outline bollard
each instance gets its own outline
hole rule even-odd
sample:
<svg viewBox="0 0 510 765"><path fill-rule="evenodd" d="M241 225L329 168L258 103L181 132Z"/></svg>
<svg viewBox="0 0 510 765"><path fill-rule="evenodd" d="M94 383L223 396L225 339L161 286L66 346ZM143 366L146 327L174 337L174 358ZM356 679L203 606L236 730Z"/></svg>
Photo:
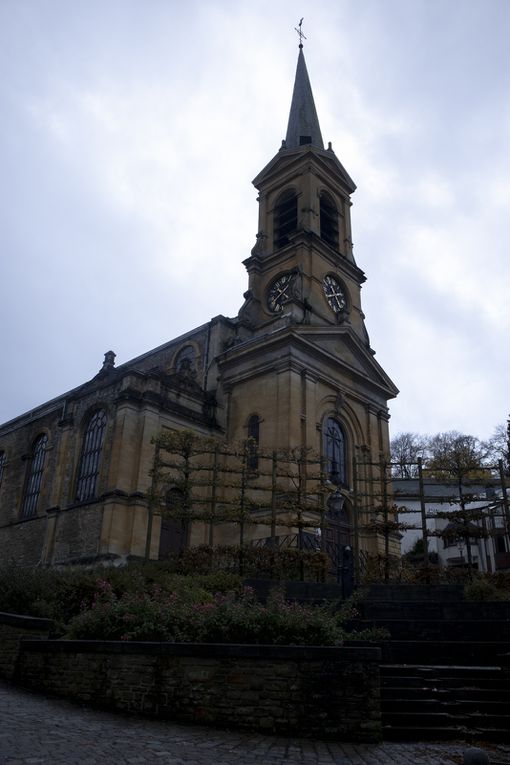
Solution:
<svg viewBox="0 0 510 765"><path fill-rule="evenodd" d="M489 765L489 760L488 756L482 749L476 748L470 748L463 751L464 761L463 759L464 765Z"/></svg>

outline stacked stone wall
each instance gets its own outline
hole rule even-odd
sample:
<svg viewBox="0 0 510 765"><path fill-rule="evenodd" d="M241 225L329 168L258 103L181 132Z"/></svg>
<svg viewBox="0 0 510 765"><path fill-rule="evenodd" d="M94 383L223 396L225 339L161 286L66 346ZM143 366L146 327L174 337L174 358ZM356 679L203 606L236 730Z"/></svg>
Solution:
<svg viewBox="0 0 510 765"><path fill-rule="evenodd" d="M53 624L50 620L5 613L0 612L0 677L11 679L15 674L19 653L20 643L22 639L48 638L52 628Z"/></svg>
<svg viewBox="0 0 510 765"><path fill-rule="evenodd" d="M380 737L379 650L375 648L332 648L223 645L181 645L162 643L119 643L88 641L23 641L15 678L25 686L109 708L153 715L174 720L269 732L362 741L377 741Z"/></svg>

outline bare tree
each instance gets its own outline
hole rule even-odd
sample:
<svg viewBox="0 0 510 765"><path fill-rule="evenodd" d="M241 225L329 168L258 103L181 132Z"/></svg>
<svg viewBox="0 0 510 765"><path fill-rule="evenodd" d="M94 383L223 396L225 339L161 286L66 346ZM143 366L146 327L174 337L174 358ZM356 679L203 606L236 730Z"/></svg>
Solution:
<svg viewBox="0 0 510 765"><path fill-rule="evenodd" d="M427 449L427 437L413 432L403 432L397 434L391 441L390 447L391 451L392 475L397 478L416 478L418 475L418 457L424 457Z"/></svg>
<svg viewBox="0 0 510 765"><path fill-rule="evenodd" d="M474 537L481 535L475 523L479 515L478 511L470 509L469 504L473 500L473 496L466 492L466 482L470 479L478 479L491 475L486 467L487 451L486 445L474 436L465 435L455 431L437 434L429 440L429 446L430 456L427 462L427 469L430 475L443 481L448 480L455 482L458 489L460 510L455 511L454 529L456 538L463 538L467 551L468 564L471 571L473 563L472 558L471 542Z"/></svg>
<svg viewBox="0 0 510 765"><path fill-rule="evenodd" d="M429 454L426 464L427 471L432 475L439 478L452 478L463 483L465 479L485 477L486 473L486 462L488 454L488 446L474 436L462 434L456 431L450 431L433 435L428 441L428 450Z"/></svg>
<svg viewBox="0 0 510 765"><path fill-rule="evenodd" d="M502 459L507 474L510 474L510 416L506 424L504 423L497 425L492 436L486 443L489 459L495 464Z"/></svg>

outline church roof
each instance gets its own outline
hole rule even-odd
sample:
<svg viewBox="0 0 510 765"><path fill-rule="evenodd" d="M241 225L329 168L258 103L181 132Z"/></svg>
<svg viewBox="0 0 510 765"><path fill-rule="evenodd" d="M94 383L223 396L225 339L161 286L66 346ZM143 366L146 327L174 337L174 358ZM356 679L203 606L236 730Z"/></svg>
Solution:
<svg viewBox="0 0 510 765"><path fill-rule="evenodd" d="M300 45L293 93L287 130L286 145L288 149L296 148L304 144L310 144L317 148L324 149L323 141L312 92L302 47Z"/></svg>

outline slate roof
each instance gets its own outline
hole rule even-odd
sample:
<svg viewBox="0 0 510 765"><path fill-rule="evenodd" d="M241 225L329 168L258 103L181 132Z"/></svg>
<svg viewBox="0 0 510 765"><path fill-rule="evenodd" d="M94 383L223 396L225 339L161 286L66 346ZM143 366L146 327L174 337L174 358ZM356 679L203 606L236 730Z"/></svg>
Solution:
<svg viewBox="0 0 510 765"><path fill-rule="evenodd" d="M308 137L312 140L305 141L318 148L324 149L323 141L308 74L302 48L300 48L298 59L293 93L287 130L286 141L286 149L298 148L303 142L301 137Z"/></svg>

